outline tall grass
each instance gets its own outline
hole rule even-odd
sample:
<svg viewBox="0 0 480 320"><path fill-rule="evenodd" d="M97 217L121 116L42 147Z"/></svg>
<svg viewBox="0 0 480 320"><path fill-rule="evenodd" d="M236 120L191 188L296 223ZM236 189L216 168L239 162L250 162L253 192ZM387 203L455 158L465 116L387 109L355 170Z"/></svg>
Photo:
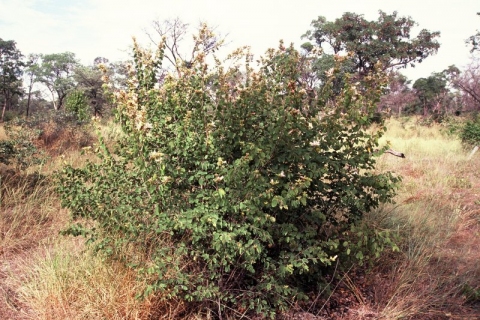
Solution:
<svg viewBox="0 0 480 320"><path fill-rule="evenodd" d="M0 176L0 210L2 213L0 216L0 254L5 254L13 252L22 251L36 245L42 239L49 235L66 221L66 216L60 207L53 188L47 178L39 174L22 175L11 171L4 171Z"/></svg>
<svg viewBox="0 0 480 320"><path fill-rule="evenodd" d="M137 278L135 273L119 263L107 263L100 257L69 239L52 244L51 246L39 248L32 257L22 261L22 266L26 271L22 277L16 277L13 286L17 288L17 299L28 306L27 318L34 319L147 319L152 315L152 307L159 307L154 304L152 298L144 300L137 299L135 295L145 289L145 282Z"/></svg>
<svg viewBox="0 0 480 320"><path fill-rule="evenodd" d="M3 126L0 126L0 141L3 140L7 140L7 136Z"/></svg>
<svg viewBox="0 0 480 320"><path fill-rule="evenodd" d="M370 214L369 219L374 220L381 218L382 227L393 230L398 234L401 253L379 262L375 267L379 283L373 284L375 292L374 306L380 318L388 319L413 318L447 318L455 314L470 316L476 312L464 303L463 287L467 284L480 289L480 264L469 256L480 257L480 243L478 236L480 229L480 205L478 201L480 194L480 161L478 157L468 160L468 151L464 150L457 138L442 133L443 128L439 126L424 127L417 125L414 121L402 123L396 119L387 123L389 128L381 143L389 143L392 147L405 153L406 159L399 159L383 155L378 161L378 170L391 170L401 175L403 179L395 205L386 206Z"/></svg>

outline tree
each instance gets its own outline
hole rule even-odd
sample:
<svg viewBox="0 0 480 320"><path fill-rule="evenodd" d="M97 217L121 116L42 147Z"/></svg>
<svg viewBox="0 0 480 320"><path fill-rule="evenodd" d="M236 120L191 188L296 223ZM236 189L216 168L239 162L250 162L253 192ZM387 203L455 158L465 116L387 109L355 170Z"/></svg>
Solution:
<svg viewBox="0 0 480 320"><path fill-rule="evenodd" d="M108 63L108 59L104 58L96 58L93 66L84 66L78 65L74 71L74 79L76 83L76 90L83 92L92 110L93 116L98 116L102 115L107 100L104 94L102 75L103 75L99 65ZM78 97L78 92L76 94Z"/></svg>
<svg viewBox="0 0 480 320"><path fill-rule="evenodd" d="M133 65L133 61L117 61L108 63L108 67L106 71L105 71L109 78L109 85L113 88L120 90L125 90L129 87L127 81L129 76L129 72ZM101 68L106 64L100 64L96 66Z"/></svg>
<svg viewBox="0 0 480 320"><path fill-rule="evenodd" d="M410 87L411 80L409 80L403 75L397 72L391 72L389 75L389 81L388 86L385 93L381 98L378 105L378 110L386 112L393 112L401 117L402 113L411 111L410 108L417 102L417 97L414 91Z"/></svg>
<svg viewBox="0 0 480 320"><path fill-rule="evenodd" d="M89 100L84 91L76 89L69 91L69 92L65 100L65 110L73 114L76 120L82 122L87 122L91 116Z"/></svg>
<svg viewBox="0 0 480 320"><path fill-rule="evenodd" d="M478 29L476 34L469 37L466 41L467 44L471 45L471 52L473 52L479 50L480 50L480 30L479 32ZM476 14L480 16L480 12L479 12Z"/></svg>
<svg viewBox="0 0 480 320"><path fill-rule="evenodd" d="M480 111L480 58L473 58L471 62L461 74L459 71L453 74L453 82L454 86L462 92L462 99L463 109L473 111L473 110Z"/></svg>
<svg viewBox="0 0 480 320"><path fill-rule="evenodd" d="M423 109L423 115L426 116L431 112L441 112L442 103L444 99L448 92L447 87L446 89L447 82L444 77L443 73L434 73L427 78L421 78L416 80L413 86L413 90L414 89Z"/></svg>
<svg viewBox="0 0 480 320"><path fill-rule="evenodd" d="M331 70L336 70L336 71L333 83L333 90L338 94L342 91L348 76L355 73L355 66L351 59L343 60L341 64L338 63L339 57L331 54L322 54L317 60L312 63L312 69L307 72L308 77L312 79L309 82L312 88L316 87L317 89L329 81L326 81L332 77ZM306 43L301 46L306 51L304 52L306 59L313 48L310 43Z"/></svg>
<svg viewBox="0 0 480 320"><path fill-rule="evenodd" d="M102 252L109 253L145 273L150 282L145 294L155 290L162 290L170 297L215 312L219 318L232 311L231 316L260 314L264 318L273 318L276 311L290 307L293 300L307 299L307 292L326 285L325 274L333 271L333 264L347 265L354 261L364 261L379 254L389 241L385 231L360 228L363 214L394 197L394 183L399 180L389 173L379 173L374 170L379 139L384 131L383 126L371 128L370 115L374 111L384 80L382 73L374 72L367 80L369 90L361 94L348 82L339 94L333 93L330 78L316 97L309 97L307 82L299 81L315 59L305 59L293 46L269 50L256 69L250 66L253 56L245 49L236 51L224 65L216 56L209 60L201 50L190 66L179 62L159 86L158 78L167 44L160 43L157 55L134 46L135 67L128 80L129 88L114 93L118 110L118 119L124 134L115 148L110 148L100 140L99 159L81 168L65 167L58 188L64 204L80 222L69 229L71 234L88 236ZM91 219L95 221L93 229L80 223Z"/></svg>
<svg viewBox="0 0 480 320"><path fill-rule="evenodd" d="M398 17L396 11L389 15L379 10L379 17L377 21L367 21L362 15L348 12L331 23L321 16L314 20L311 25L313 29L307 31L303 37L313 41L318 46L332 50L334 54L349 53L354 64L354 69L360 76L364 76L373 71L379 61L382 65L384 70L388 70L410 66L420 63L429 56L436 53L440 45L436 39L441 34L437 32L431 32L424 29L415 38L411 38L410 30L416 23L409 17Z"/></svg>
<svg viewBox="0 0 480 320"><path fill-rule="evenodd" d="M147 32L147 34L153 43L157 45L162 42L165 46L164 58L175 68L177 73L181 71L179 67L184 65L188 67L192 65L200 52L207 55L219 49L224 44L224 39L216 34L209 28L205 28L205 23L200 23L198 30L202 31L197 34L194 38L194 43L189 50L183 49L180 48L185 36L188 32L189 24L183 22L178 18L171 20L166 20L162 22L157 20L152 22L154 33ZM165 41L161 42L163 38Z"/></svg>
<svg viewBox="0 0 480 320"><path fill-rule="evenodd" d="M32 97L34 84L38 81L39 71L39 63L41 56L40 54L31 54L27 56L27 60L24 71L28 82L27 89L27 96L26 113L26 117L28 117L30 112L31 99Z"/></svg>
<svg viewBox="0 0 480 320"><path fill-rule="evenodd" d="M65 97L67 96L68 90L72 89L75 85L73 77L75 68L79 65L75 57L75 54L70 52L66 52L64 53L41 55L41 62L38 68L38 81L44 84L50 92L52 98L52 102L55 110L59 110L63 106Z"/></svg>
<svg viewBox="0 0 480 320"><path fill-rule="evenodd" d="M7 41L0 38L0 92L3 106L1 118L2 122L4 119L5 111L11 108L14 97L22 94L22 82L21 77L23 72L22 69L23 65L22 58L23 56L20 51L16 47L16 42L12 40Z"/></svg>

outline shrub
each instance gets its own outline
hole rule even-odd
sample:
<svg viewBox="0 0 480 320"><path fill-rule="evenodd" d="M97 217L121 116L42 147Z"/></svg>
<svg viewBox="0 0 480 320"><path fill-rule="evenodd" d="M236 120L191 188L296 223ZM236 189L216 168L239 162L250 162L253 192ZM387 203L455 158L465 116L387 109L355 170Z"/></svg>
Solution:
<svg viewBox="0 0 480 320"><path fill-rule="evenodd" d="M480 116L476 115L471 121L467 121L464 126L462 130L460 135L461 139L465 146L471 146L480 145Z"/></svg>
<svg viewBox="0 0 480 320"><path fill-rule="evenodd" d="M90 117L89 107L90 108L87 97L83 92L78 90L74 90L68 94L66 98L65 109L68 112L72 113L76 119L80 122L87 122Z"/></svg>
<svg viewBox="0 0 480 320"><path fill-rule="evenodd" d="M5 131L9 140L1 142L3 146L0 151L0 157L4 159L3 163L13 165L17 171L20 170L24 170L31 166L44 163L46 157L44 153L35 146L34 142L38 137L40 130L28 120L25 120L21 118L14 118L14 119L4 124Z"/></svg>
<svg viewBox="0 0 480 320"><path fill-rule="evenodd" d="M358 227L364 213L393 198L396 179L391 173L374 174L375 157L372 152L384 130L381 125L367 131L377 98L381 92L382 77L378 74L367 76L368 86L364 91L347 84L338 97L333 95L331 81L324 84L318 94L310 95L311 89L303 79L315 57L303 57L292 47L286 48L281 44L278 50L269 50L256 69L250 68L251 54L241 49L230 56L228 68L215 58L213 67L207 64L207 58L201 51L190 65L178 67L176 74L167 75L159 87L155 80L163 57L163 46L155 57L135 45L134 54L136 65L130 72L129 89L115 93L118 114L125 136L114 150L107 149L101 138L97 152L100 161L90 162L80 169L66 166L60 175L58 188L63 204L79 222L69 228L68 233L87 236L99 251L110 254L149 275L151 283L145 293L160 289L169 297L195 302L196 306L222 312L248 312L271 316L326 283L324 277L332 264L353 260L363 261L372 255L377 255L388 242L388 236L378 230L366 231ZM194 50L198 51L207 29L202 29Z"/></svg>
<svg viewBox="0 0 480 320"><path fill-rule="evenodd" d="M91 145L94 139L89 125L78 121L78 117L72 114L60 111L48 112L27 118L15 118L12 120L4 123L5 132L7 136L7 140L0 142L0 163L11 164L17 170L24 170L35 165L44 164L50 156L54 156L62 153L67 150L78 149Z"/></svg>
<svg viewBox="0 0 480 320"><path fill-rule="evenodd" d="M0 141L0 163L6 164L6 165L10 164L11 158L15 157L15 152L13 144L11 141Z"/></svg>

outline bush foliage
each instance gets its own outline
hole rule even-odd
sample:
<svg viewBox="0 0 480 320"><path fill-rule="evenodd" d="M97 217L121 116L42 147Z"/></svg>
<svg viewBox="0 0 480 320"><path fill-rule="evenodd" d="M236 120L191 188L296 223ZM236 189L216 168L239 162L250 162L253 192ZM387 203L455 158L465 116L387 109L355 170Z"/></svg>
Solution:
<svg viewBox="0 0 480 320"><path fill-rule="evenodd" d="M84 92L78 90L74 90L67 95L65 105L65 110L73 114L76 119L80 122L87 122L90 116L88 100Z"/></svg>
<svg viewBox="0 0 480 320"><path fill-rule="evenodd" d="M476 115L473 119L465 123L462 130L461 131L460 135L461 139L465 146L471 147L472 146L480 145L480 115Z"/></svg>
<svg viewBox="0 0 480 320"><path fill-rule="evenodd" d="M13 166L17 171L24 170L32 166L44 163L46 160L46 156L42 151L38 149L35 143L41 131L38 127L38 123L34 121L26 120L18 117L4 123L4 128L7 135L8 139L0 142L0 162Z"/></svg>
<svg viewBox="0 0 480 320"><path fill-rule="evenodd" d="M325 276L332 265L354 260L362 261L378 254L389 242L387 234L373 230L362 230L360 224L363 213L391 200L394 195L394 186L398 179L389 173L379 174L374 172L375 159L373 150L384 130L381 125L369 130L371 117L383 83L381 74L369 75L367 90L347 84L338 96L331 93L335 70L321 88L312 88L302 79L318 56L303 56L291 46L269 50L256 68L251 68L252 58L247 49L240 49L230 55L225 63L202 52L202 42L209 29L202 29L195 43L196 57L190 64L184 64L158 82L157 77L163 58L163 43L155 55L134 45L135 66L130 69L129 90L114 93L120 121L125 135L113 151L101 141L95 151L99 159L80 168L66 166L59 177L59 189L63 205L69 208L77 222L68 229L69 234L86 236L97 248L149 275L151 283L145 294L161 289L167 297L179 298L219 312L252 312L270 316L325 284Z"/></svg>

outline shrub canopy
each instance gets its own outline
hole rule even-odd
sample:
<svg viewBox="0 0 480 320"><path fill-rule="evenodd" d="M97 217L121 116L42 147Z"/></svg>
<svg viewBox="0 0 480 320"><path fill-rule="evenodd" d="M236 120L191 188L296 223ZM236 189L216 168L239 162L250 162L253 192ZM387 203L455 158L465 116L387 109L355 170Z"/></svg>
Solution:
<svg viewBox="0 0 480 320"><path fill-rule="evenodd" d="M328 81L319 92L300 80L319 54L302 55L291 46L272 49L252 68L252 57L247 49L238 49L222 63L217 57L204 55L198 48L207 29L202 29L196 40L197 55L190 65L177 68L179 72L158 80L164 49L162 43L156 55L134 45L135 66L130 69L129 89L114 93L120 123L125 134L113 150L101 142L96 152L100 161L90 162L82 168L64 167L58 189L67 208L79 222L69 228L71 234L83 234L96 244L97 249L111 254L150 276L151 285L146 291L161 290L168 296L198 302L213 309L259 312L271 316L276 310L288 308L295 299L305 298L305 293L325 283L324 277L330 266L351 257L363 261L372 252L365 249L373 244L378 254L383 246L379 234L355 232L363 213L394 197L394 184L398 179L389 173L379 174L373 171L375 163L374 153L384 129L382 125L370 129L370 117L380 94L383 78L381 74L371 74L367 79L370 89L360 95L354 85L347 84L339 95L333 95Z"/></svg>

